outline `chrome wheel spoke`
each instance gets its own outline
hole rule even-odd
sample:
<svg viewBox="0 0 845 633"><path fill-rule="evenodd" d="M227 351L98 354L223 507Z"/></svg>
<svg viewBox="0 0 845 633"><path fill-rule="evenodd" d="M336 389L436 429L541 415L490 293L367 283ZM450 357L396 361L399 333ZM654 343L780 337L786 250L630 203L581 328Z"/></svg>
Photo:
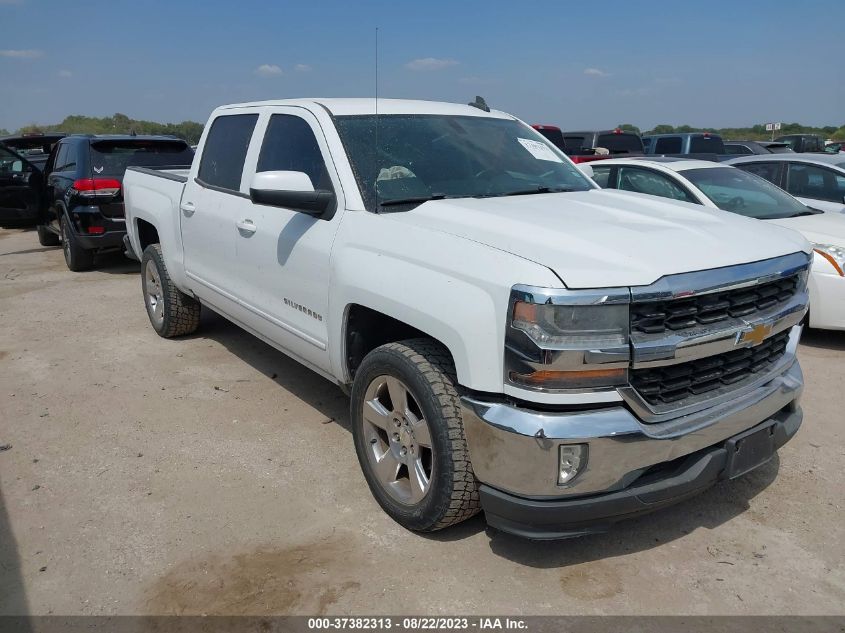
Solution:
<svg viewBox="0 0 845 633"><path fill-rule="evenodd" d="M371 400L365 400L363 414L364 420L381 429L387 431L391 431L393 425L391 412L386 409L376 398Z"/></svg>
<svg viewBox="0 0 845 633"><path fill-rule="evenodd" d="M407 402L407 397L408 395L406 387L397 379L392 377L387 377L386 382L387 387L391 402L393 406L393 411L401 416L405 415L408 407Z"/></svg>
<svg viewBox="0 0 845 633"><path fill-rule="evenodd" d="M432 446L432 442L429 428L425 419L412 417L411 420L410 425L413 431L415 440L417 447L421 446L430 449Z"/></svg>
<svg viewBox="0 0 845 633"><path fill-rule="evenodd" d="M410 488L410 503L418 503L424 497L429 485L429 478L420 459L413 459L408 465L409 480Z"/></svg>
<svg viewBox="0 0 845 633"><path fill-rule="evenodd" d="M375 455L375 471L378 477L384 485L390 487L396 482L399 469L401 464L390 449L389 447L381 456Z"/></svg>

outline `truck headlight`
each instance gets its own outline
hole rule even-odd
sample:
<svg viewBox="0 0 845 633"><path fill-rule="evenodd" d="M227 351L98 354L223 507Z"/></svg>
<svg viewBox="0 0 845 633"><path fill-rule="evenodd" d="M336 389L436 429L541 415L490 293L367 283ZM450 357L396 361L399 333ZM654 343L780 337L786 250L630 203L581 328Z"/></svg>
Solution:
<svg viewBox="0 0 845 633"><path fill-rule="evenodd" d="M814 251L828 261L835 269L840 276L845 276L845 251L845 247L826 244L814 244Z"/></svg>
<svg viewBox="0 0 845 633"><path fill-rule="evenodd" d="M627 384L627 368L630 359L628 289L614 289L606 291L557 291L532 289L527 291L518 286L513 290L506 348L506 379L513 385L528 389L544 391L607 389Z"/></svg>

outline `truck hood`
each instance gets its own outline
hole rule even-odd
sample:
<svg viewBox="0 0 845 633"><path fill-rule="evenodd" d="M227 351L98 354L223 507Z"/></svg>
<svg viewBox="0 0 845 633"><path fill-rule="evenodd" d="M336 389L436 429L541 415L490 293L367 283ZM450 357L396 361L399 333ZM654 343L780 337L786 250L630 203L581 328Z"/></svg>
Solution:
<svg viewBox="0 0 845 633"><path fill-rule="evenodd" d="M845 247L845 215L834 212L827 212L808 216L770 220L769 222L798 231L811 242L819 244L827 244Z"/></svg>
<svg viewBox="0 0 845 633"><path fill-rule="evenodd" d="M548 267L570 288L591 288L648 285L666 275L721 267L767 259L800 251L811 252L810 246L801 235L781 227L698 205L659 199L652 196L596 189L591 191L480 199L466 198L429 201L408 212L397 212L388 216L398 222L455 235L507 252Z"/></svg>

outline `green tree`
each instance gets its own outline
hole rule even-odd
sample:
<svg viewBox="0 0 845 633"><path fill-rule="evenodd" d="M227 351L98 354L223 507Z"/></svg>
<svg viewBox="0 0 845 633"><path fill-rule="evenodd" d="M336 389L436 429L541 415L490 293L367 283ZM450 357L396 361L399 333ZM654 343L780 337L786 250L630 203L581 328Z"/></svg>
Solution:
<svg viewBox="0 0 845 633"><path fill-rule="evenodd" d="M666 124L661 124L654 127L648 134L666 134L675 132L674 126Z"/></svg>

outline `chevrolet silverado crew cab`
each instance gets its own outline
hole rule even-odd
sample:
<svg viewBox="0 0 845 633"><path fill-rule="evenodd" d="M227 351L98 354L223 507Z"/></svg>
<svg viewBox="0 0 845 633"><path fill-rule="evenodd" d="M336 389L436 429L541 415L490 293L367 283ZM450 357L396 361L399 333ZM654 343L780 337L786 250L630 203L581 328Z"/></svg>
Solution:
<svg viewBox="0 0 845 633"><path fill-rule="evenodd" d="M368 485L381 507L403 527L423 531L445 528L483 510L490 526L535 539L576 536L684 499L720 480L735 478L767 461L800 428L803 379L795 354L806 306L810 245L798 233L720 211L673 201L601 190L540 134L511 115L464 105L399 100L321 99L274 101L220 107L211 114L190 169L174 170L128 167L124 183L129 248L142 260L141 288L152 328L164 338L195 332L205 305L348 391L355 450Z"/></svg>

